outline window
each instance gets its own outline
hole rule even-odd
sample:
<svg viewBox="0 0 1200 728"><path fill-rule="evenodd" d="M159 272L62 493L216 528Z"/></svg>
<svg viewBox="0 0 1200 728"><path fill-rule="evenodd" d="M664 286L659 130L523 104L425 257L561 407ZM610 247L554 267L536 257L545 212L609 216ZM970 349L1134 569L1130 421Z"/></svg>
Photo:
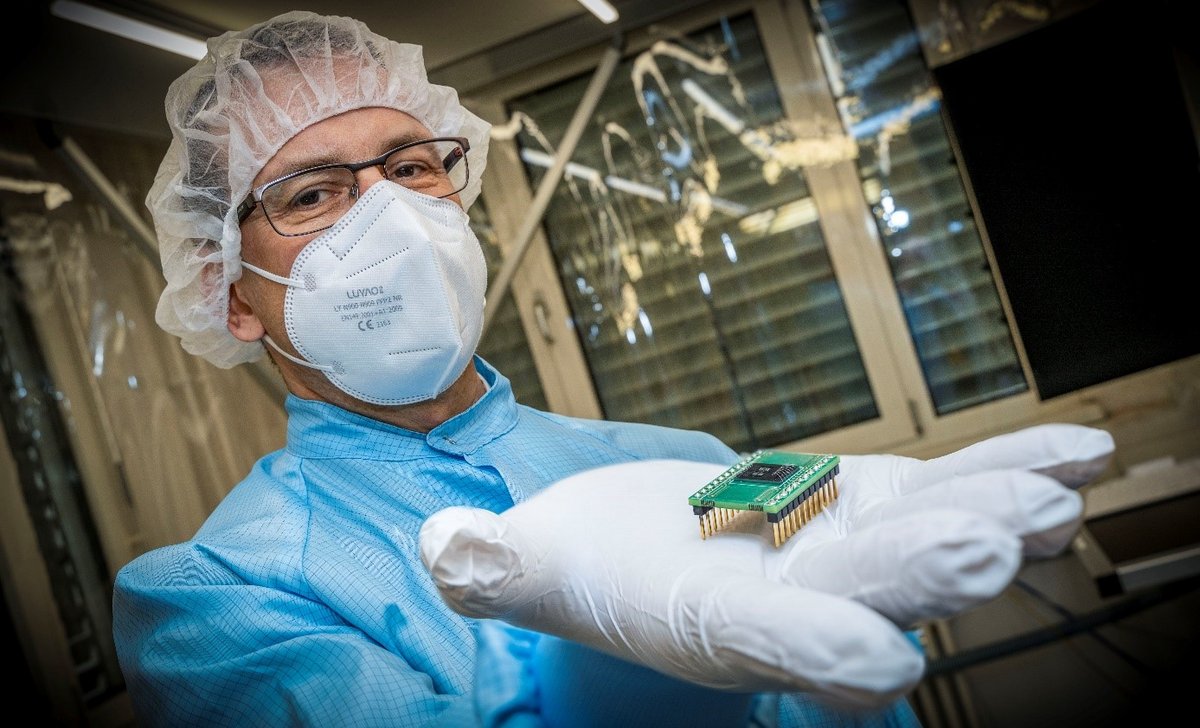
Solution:
<svg viewBox="0 0 1200 728"><path fill-rule="evenodd" d="M929 70L929 38L917 31L904 0L744 0L698 6L669 17L664 11L628 37L627 54L605 87L550 204L514 291L527 321L531 288L556 311L549 328L570 333L536 353L547 399L557 411L584 398L601 417L705 430L740 450L770 447L832 452L908 452L925 455L1052 416L1083 421L1098 416L1096 404L1082 396L1045 406L1036 353L1046 344L1021 340L1026 327L1002 254L1013 236L984 226L997 199L974 199L985 182L965 177L971 161L938 83L952 66ZM493 140L491 203L499 221L522 220L592 77L601 53L600 44L533 53L554 61L526 66L474 86L470 93L505 130ZM471 70L512 56L510 49L487 53L447 73L465 79ZM1087 331L1077 315L1068 322L1048 322ZM1074 366L1068 352L1058 365Z"/></svg>
<svg viewBox="0 0 1200 728"><path fill-rule="evenodd" d="M940 92L922 61L920 41L904 4L893 0L821 0L815 16L822 30L817 43L828 51L825 59L839 114L858 145L857 165L936 412L943 414L1028 389L984 249L940 115Z"/></svg>
<svg viewBox="0 0 1200 728"><path fill-rule="evenodd" d="M605 417L704 430L741 449L776 445L878 417L878 410L802 167L816 153L838 153L838 133L825 145L825 130L801 128L787 119L752 16L743 13L677 39L661 41L619 65L551 203L544 224ZM510 111L523 121L520 153L535 186L543 173L590 77L584 75L511 100Z"/></svg>

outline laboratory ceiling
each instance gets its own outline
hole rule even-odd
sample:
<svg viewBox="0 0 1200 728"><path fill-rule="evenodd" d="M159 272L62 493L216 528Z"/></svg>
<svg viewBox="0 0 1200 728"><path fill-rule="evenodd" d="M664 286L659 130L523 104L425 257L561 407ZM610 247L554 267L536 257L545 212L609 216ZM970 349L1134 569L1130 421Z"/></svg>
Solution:
<svg viewBox="0 0 1200 728"><path fill-rule="evenodd" d="M568 51L605 43L614 36L704 3L699 0L614 0L622 18L613 25L604 25L574 0L356 0L353 4L337 0L172 0L87 0L91 4L201 38L244 27L288 10L303 9L325 14L353 15L387 38L423 45L431 79L453 85L468 96L474 85L503 78ZM194 63L189 59L54 17L49 11L51 0L19 0L5 10L9 32L0 49L0 112L66 124L165 139L168 133L163 117L162 101L169 83Z"/></svg>

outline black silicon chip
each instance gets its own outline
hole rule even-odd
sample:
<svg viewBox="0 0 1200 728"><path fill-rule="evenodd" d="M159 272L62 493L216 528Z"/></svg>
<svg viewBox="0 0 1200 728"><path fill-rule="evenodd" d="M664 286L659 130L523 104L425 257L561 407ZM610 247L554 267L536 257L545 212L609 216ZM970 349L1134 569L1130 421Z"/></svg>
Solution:
<svg viewBox="0 0 1200 728"><path fill-rule="evenodd" d="M781 483L797 471L797 466L788 464L776 464L757 462L744 469L734 477L738 480L774 483Z"/></svg>

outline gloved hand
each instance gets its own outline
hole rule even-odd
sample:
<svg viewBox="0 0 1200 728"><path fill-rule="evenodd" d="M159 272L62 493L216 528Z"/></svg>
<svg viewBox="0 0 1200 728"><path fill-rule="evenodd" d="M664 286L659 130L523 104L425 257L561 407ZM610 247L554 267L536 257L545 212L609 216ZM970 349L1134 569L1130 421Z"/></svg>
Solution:
<svg viewBox="0 0 1200 728"><path fill-rule="evenodd" d="M500 619L517 626L562 637L696 684L733 691L806 691L849 705L879 707L912 688L920 680L924 660L898 629L926 619L949 616L993 598L1010 583L1023 557L1051 555L1067 545L1081 518L1082 498L1071 490L1099 474L1113 449L1111 437L1104 431L1073 425L1044 425L996 437L930 462L895 456L844 456L838 481L841 497L777 550L762 530L746 528L702 539L686 498L727 466L663 460L609 466L571 476L502 514L456 506L433 515L421 529L421 554L446 603L465 616Z"/></svg>

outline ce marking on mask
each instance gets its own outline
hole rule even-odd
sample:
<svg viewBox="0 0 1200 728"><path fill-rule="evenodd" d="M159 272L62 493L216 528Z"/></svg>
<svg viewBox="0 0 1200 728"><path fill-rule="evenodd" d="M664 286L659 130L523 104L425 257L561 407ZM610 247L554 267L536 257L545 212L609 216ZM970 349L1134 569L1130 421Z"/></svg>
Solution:
<svg viewBox="0 0 1200 728"><path fill-rule="evenodd" d="M390 315L403 310L402 296L398 294L387 294L383 285L349 290L345 292L348 302L335 305L334 309L341 321L354 324L359 331L365 332L377 330L391 325Z"/></svg>

